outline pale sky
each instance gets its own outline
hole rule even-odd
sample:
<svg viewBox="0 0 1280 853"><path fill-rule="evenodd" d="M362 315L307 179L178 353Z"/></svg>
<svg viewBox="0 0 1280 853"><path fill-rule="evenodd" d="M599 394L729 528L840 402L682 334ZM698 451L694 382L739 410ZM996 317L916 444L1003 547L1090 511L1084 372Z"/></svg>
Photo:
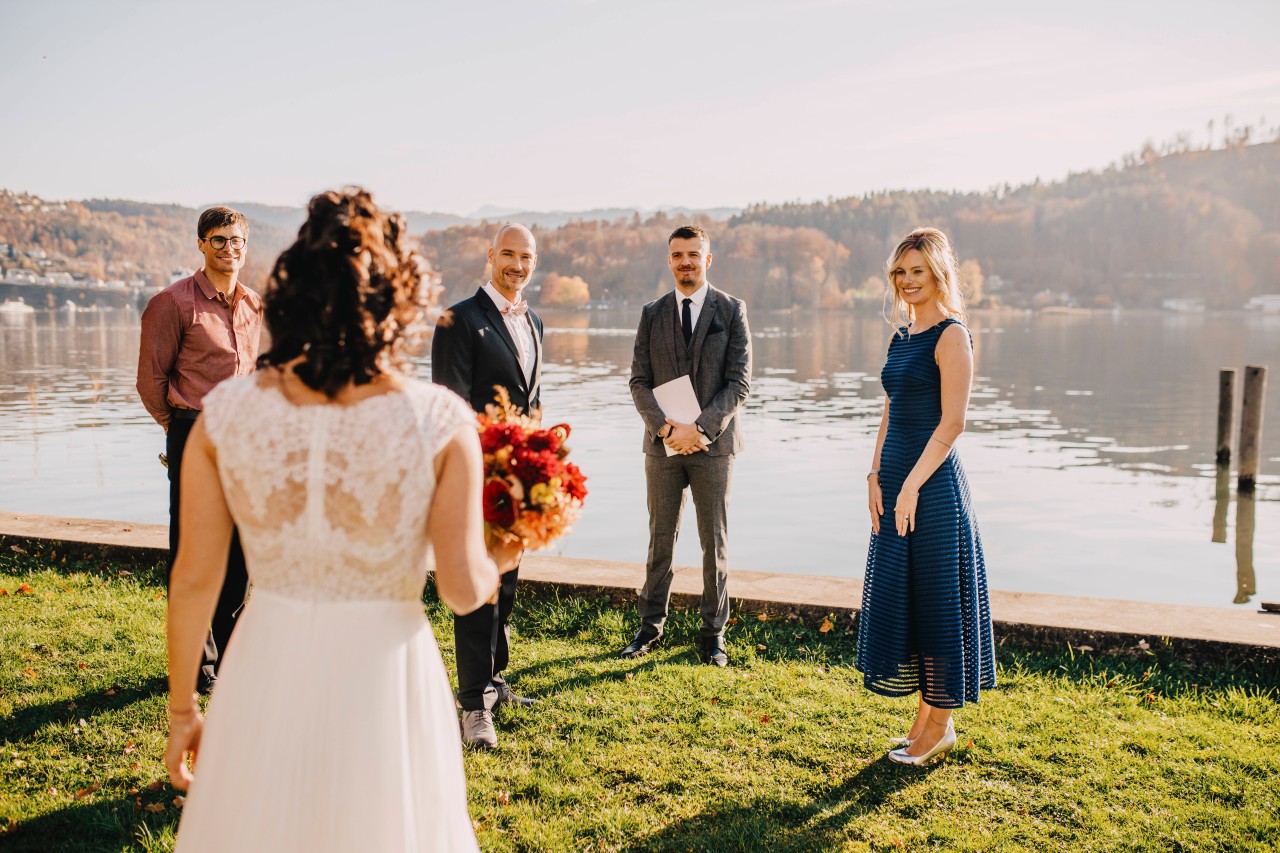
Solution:
<svg viewBox="0 0 1280 853"><path fill-rule="evenodd" d="M467 214L484 205L535 210L676 206L707 207L839 197L896 188L981 189L1100 168L1127 152L1185 131L1202 143L1211 119L1220 140L1223 121L1280 123L1280 2L1075 0L1071 3L705 0L492 0L180 2L176 0L0 0L0 186L61 200L108 197L198 205L228 200L299 206L320 189L362 183L389 207Z"/></svg>

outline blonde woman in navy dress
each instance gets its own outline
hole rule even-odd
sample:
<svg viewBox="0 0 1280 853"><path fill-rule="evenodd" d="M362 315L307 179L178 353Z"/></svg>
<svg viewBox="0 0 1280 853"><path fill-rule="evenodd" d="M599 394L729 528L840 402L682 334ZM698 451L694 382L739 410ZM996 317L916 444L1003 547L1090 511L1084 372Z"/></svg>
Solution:
<svg viewBox="0 0 1280 853"><path fill-rule="evenodd" d="M920 695L916 717L905 737L894 738L889 758L899 763L920 764L955 747L956 738L951 711L979 698L979 690L995 687L993 642L983 554L965 473L953 444L964 430L973 372L973 348L965 317L954 252L946 236L935 228L913 230L895 249L886 267L893 305L890 323L895 326L881 378L887 396L867 483L872 529L859 630L856 664L869 691L888 696Z"/></svg>

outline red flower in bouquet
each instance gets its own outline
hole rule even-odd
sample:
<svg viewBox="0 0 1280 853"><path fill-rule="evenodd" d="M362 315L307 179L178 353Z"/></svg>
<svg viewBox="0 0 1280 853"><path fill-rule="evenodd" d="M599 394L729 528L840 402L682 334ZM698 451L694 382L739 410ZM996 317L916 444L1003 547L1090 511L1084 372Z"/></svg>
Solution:
<svg viewBox="0 0 1280 853"><path fill-rule="evenodd" d="M505 389L497 388L496 404L488 406L478 420L485 469L484 512L487 534L532 549L544 548L570 531L579 514L587 493L585 477L576 465L566 461L569 451L564 442L572 431L565 423L542 430L537 418L522 414L511 404Z"/></svg>
<svg viewBox="0 0 1280 853"><path fill-rule="evenodd" d="M483 517L486 523L502 527L509 527L514 523L516 516L516 504L509 485L505 481L498 479L491 479L485 482L483 492Z"/></svg>
<svg viewBox="0 0 1280 853"><path fill-rule="evenodd" d="M482 450L485 453L492 453L503 447L518 446L525 442L527 435L521 424L514 422L499 422L493 424L487 429L482 429L480 434Z"/></svg>
<svg viewBox="0 0 1280 853"><path fill-rule="evenodd" d="M550 451L534 451L525 447L514 449L511 455L511 467L514 474L527 488L537 484L548 483L561 472L564 467L557 455Z"/></svg>

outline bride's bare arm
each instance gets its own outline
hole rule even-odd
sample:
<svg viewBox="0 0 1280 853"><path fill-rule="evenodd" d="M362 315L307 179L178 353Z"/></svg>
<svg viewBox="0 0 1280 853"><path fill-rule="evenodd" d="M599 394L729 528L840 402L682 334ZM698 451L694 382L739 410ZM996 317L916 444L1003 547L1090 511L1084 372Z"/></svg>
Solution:
<svg viewBox="0 0 1280 853"><path fill-rule="evenodd" d="M464 614L473 611L495 594L498 584L497 570L485 547L481 499L483 470L479 440L474 426L469 423L462 428L436 457L435 464L437 485L428 520L428 533L432 542L435 556L437 589L441 598L455 613Z"/></svg>
<svg viewBox="0 0 1280 853"><path fill-rule="evenodd" d="M217 472L215 449L205 430L203 420L196 421L184 450L181 475L180 541L170 580L167 634L169 666L169 687L170 735L165 760L175 787L185 789L191 778L186 766L186 754L196 755L202 727L196 699L196 681L206 637L224 578L233 525Z"/></svg>

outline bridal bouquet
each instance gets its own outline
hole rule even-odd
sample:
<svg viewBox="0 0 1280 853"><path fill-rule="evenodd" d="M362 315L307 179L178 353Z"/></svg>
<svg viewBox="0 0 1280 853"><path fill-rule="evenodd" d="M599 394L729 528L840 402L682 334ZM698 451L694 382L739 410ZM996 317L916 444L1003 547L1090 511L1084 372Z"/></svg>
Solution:
<svg viewBox="0 0 1280 853"><path fill-rule="evenodd" d="M584 476L576 465L566 461L569 451L565 443L571 431L565 423L542 430L538 418L523 414L511 404L505 389L498 388L497 401L477 417L484 462L483 513L487 536L535 550L545 548L570 531L579 514L587 493Z"/></svg>

